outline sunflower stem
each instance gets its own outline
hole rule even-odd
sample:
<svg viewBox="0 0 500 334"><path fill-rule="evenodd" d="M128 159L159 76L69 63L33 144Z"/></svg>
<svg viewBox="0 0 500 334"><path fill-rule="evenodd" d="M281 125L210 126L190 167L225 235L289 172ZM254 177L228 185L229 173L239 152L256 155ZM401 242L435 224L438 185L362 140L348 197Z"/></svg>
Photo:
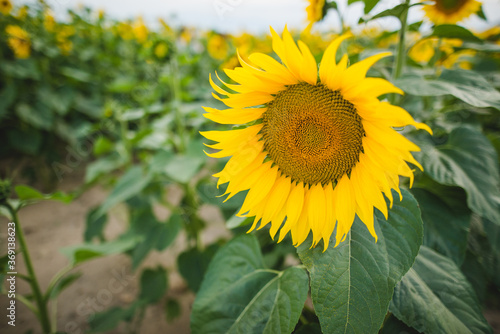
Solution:
<svg viewBox="0 0 500 334"><path fill-rule="evenodd" d="M30 279L29 281L32 291L35 300L38 308L38 312L37 315L39 319L40 323L42 327L43 333L51 333L51 327L49 315L47 309L47 305L45 300L43 297L34 269L31 259L27 244L25 240L23 231L19 222L17 211L9 204L5 205L10 212L13 221L15 225L16 236L22 251L23 256L28 275Z"/></svg>
<svg viewBox="0 0 500 334"><path fill-rule="evenodd" d="M406 58L406 54L405 41L407 26L407 22L410 0L405 0L404 6L404 10L399 18L401 23L401 28L399 32L399 39L398 43L397 56L395 66L393 70L393 80L399 78L403 71Z"/></svg>
<svg viewBox="0 0 500 334"><path fill-rule="evenodd" d="M177 151L181 153L185 151L186 147L185 132L185 126L183 116L180 109L180 84L178 76L178 65L176 57L174 55L170 63L171 77L170 83L172 94L172 99L171 103L173 111L174 111L176 128L179 141L177 147Z"/></svg>

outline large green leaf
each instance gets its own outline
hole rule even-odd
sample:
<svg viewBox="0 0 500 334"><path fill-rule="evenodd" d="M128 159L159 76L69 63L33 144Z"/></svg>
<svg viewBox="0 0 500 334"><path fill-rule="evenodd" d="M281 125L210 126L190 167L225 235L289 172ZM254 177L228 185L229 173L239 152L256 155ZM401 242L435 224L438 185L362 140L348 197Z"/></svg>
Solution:
<svg viewBox="0 0 500 334"><path fill-rule="evenodd" d="M460 26L452 24L445 24L441 25L435 26L433 31L431 35L432 36L443 38L455 38L475 42L480 43L483 41L476 36L470 31Z"/></svg>
<svg viewBox="0 0 500 334"><path fill-rule="evenodd" d="M406 75L395 81L395 85L410 94L420 96L433 96L452 95L461 100L471 105L478 107L493 107L500 110L500 93L480 74L474 71L457 69L455 70L446 70L446 68L438 79L426 79L416 74Z"/></svg>
<svg viewBox="0 0 500 334"><path fill-rule="evenodd" d="M424 189L418 188L414 188L412 192L419 204L422 214L422 219L424 223L424 245L434 249L440 253L447 256L453 260L457 265L461 265L464 259L467 246L467 241L470 217L470 213L457 212L436 195Z"/></svg>
<svg viewBox="0 0 500 334"><path fill-rule="evenodd" d="M422 223L417 202L408 191L402 190L403 200L398 202L399 196L394 192L395 201L386 221L380 212L375 213L375 229L378 236L378 243L374 240L362 222L357 217L345 241L336 248L331 246L324 252L320 246L309 250L308 241L298 248L300 258L310 272L311 284L311 294L315 310L324 333L377 333L384 321L395 286L412 265L422 241L423 236Z"/></svg>
<svg viewBox="0 0 500 334"><path fill-rule="evenodd" d="M254 235L244 235L236 238L220 249L211 262L194 304L191 319L191 329L193 334L200 333L207 334L214 333L268 333L291 333L297 323L307 296L308 288L308 278L305 270L293 266L281 272L265 269L259 245Z"/></svg>
<svg viewBox="0 0 500 334"><path fill-rule="evenodd" d="M500 182L497 153L487 138L480 131L466 127L461 127L453 130L445 144L437 147L424 142L419 143L422 149L421 153L421 161L425 171L429 176L441 184L459 186L467 192L467 202L471 210L482 216L487 218L498 224L500 223L500 192L499 188Z"/></svg>
<svg viewBox="0 0 500 334"><path fill-rule="evenodd" d="M493 333L483 316L474 291L458 267L449 259L422 245L414 265L397 286L391 303L390 310L398 319L421 332L430 334L437 333L460 333L466 334Z"/></svg>

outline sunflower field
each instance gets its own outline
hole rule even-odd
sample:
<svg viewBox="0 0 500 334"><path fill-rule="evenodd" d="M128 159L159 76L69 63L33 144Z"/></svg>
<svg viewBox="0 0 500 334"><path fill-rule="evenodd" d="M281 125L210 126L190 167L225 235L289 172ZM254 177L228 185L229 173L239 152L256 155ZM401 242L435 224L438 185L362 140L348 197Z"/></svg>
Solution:
<svg viewBox="0 0 500 334"><path fill-rule="evenodd" d="M5 333L256 333L387 333L500 333L500 22L491 22L481 0L400 1L381 11L382 0L347 0L347 6L362 6L364 13L352 26L337 1L304 0L303 27L271 27L267 34L231 33L174 25L164 18L152 23L140 17L118 21L106 13L81 6L60 18L44 0L28 5L0 0L0 332ZM472 16L491 27L480 32L466 24ZM387 31L376 23L391 19L397 28ZM421 11L423 20L411 21L413 11Z"/></svg>

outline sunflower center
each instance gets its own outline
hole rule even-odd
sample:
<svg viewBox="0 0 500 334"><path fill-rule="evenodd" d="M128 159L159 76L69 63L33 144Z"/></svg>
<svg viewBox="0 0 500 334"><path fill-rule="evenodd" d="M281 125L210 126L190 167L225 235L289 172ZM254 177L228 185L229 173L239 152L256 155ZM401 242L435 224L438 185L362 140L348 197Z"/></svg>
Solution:
<svg viewBox="0 0 500 334"><path fill-rule="evenodd" d="M456 12L462 8L468 0L435 0L436 2L436 6L441 12L448 13L452 13Z"/></svg>
<svg viewBox="0 0 500 334"><path fill-rule="evenodd" d="M268 104L267 110L263 115L263 127L261 131L264 142L264 147L270 158L280 169L287 176L296 181L301 181L311 185L319 183L325 184L337 180L350 171L356 163L362 150L362 139L364 135L364 130L359 116L353 104L343 98L339 91L332 91L322 84L312 85L305 82L290 86L277 94L274 100Z"/></svg>

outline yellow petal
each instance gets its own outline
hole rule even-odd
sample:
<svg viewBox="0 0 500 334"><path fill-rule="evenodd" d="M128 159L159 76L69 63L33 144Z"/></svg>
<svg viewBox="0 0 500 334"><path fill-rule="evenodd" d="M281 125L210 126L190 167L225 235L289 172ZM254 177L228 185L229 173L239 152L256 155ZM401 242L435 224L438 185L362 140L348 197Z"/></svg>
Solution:
<svg viewBox="0 0 500 334"><path fill-rule="evenodd" d="M390 52L386 52L375 55L369 57L352 65L345 71L345 75L343 79L342 85L347 88L351 88L354 85L356 85L365 78L368 71L373 65L376 62L382 58L392 55Z"/></svg>
<svg viewBox="0 0 500 334"><path fill-rule="evenodd" d="M271 57L267 55L260 53L254 53L248 57L252 62L261 68L268 73L273 75L279 78L282 83L286 85L290 85L298 83L298 81L290 72L286 67L281 64Z"/></svg>
<svg viewBox="0 0 500 334"><path fill-rule="evenodd" d="M341 42L353 35L349 33L341 36L332 41L325 51L320 64L319 73L320 78L321 82L326 83L328 79L329 74L333 71L336 66L336 54L339 46Z"/></svg>
<svg viewBox="0 0 500 334"><path fill-rule="evenodd" d="M381 95L391 93L395 93L403 95L404 93L403 91L388 81L384 79L380 78L366 78L358 84L350 87L341 87L341 91L344 98L354 104L361 103L365 100L373 99L378 97Z"/></svg>
<svg viewBox="0 0 500 334"><path fill-rule="evenodd" d="M209 113L203 114L204 117L220 124L245 124L256 120L262 117L262 115L268 108L255 108L233 109L219 110L212 108L204 107L202 108Z"/></svg>
<svg viewBox="0 0 500 334"><path fill-rule="evenodd" d="M325 224L326 208L326 200L325 193L321 184L316 184L309 189L310 195L310 199L308 211L308 220L312 230L313 234L313 246L322 238L322 232Z"/></svg>
<svg viewBox="0 0 500 334"><path fill-rule="evenodd" d="M303 63L301 69L300 75L301 79L308 83L312 85L316 85L317 81L318 71L317 64L315 59L308 47L302 41L298 41L298 45L302 53L303 57Z"/></svg>
<svg viewBox="0 0 500 334"><path fill-rule="evenodd" d="M249 211L253 207L263 200L268 194L272 188L275 182L279 168L275 167L264 172L261 178L256 181L250 189L241 208L239 213L236 215L240 216Z"/></svg>
<svg viewBox="0 0 500 334"><path fill-rule="evenodd" d="M279 237L278 242L281 242L286 235L297 222L303 210L304 199L305 195L305 190L302 181L296 185L292 183L292 189L286 203L287 219L283 227L281 228Z"/></svg>
<svg viewBox="0 0 500 334"><path fill-rule="evenodd" d="M347 234L351 227L354 220L355 214L355 205L356 205L351 182L346 174L344 175L337 184L334 190L334 208L335 214L337 218L337 228L336 243L335 247L339 244L342 238Z"/></svg>

